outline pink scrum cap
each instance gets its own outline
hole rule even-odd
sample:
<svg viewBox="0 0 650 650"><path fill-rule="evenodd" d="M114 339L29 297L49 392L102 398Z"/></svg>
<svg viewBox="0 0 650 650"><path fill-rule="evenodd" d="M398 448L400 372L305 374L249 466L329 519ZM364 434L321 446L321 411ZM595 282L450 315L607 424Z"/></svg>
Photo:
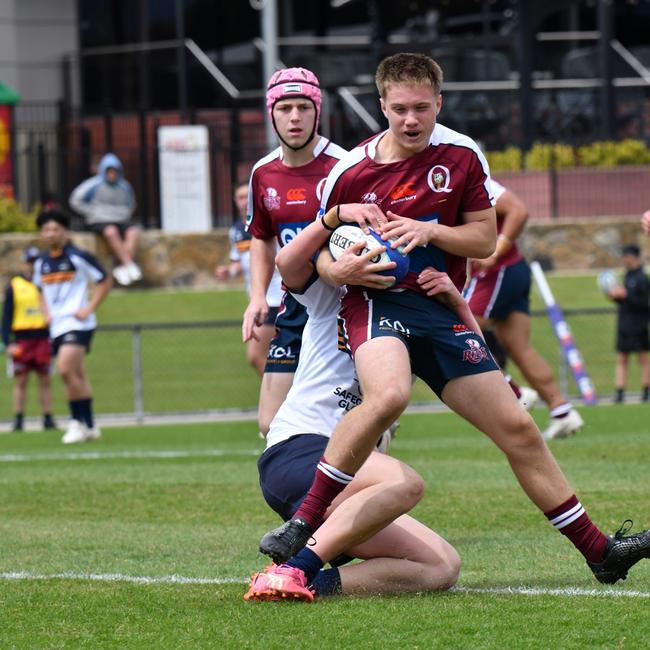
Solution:
<svg viewBox="0 0 650 650"><path fill-rule="evenodd" d="M308 98L315 105L316 115L313 130L308 142L312 140L318 126L321 108L321 93L318 79L314 73L304 68L287 68L275 72L271 77L267 85L266 102L269 115L273 123L273 107L279 100L300 97Z"/></svg>

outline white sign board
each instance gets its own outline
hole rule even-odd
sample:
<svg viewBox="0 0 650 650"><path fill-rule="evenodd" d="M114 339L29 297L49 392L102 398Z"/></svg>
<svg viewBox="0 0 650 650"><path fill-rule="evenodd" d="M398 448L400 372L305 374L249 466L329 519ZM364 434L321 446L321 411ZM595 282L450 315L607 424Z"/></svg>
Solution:
<svg viewBox="0 0 650 650"><path fill-rule="evenodd" d="M158 129L159 165L162 229L166 232L206 232L212 230L211 202L209 176L209 148L208 129L201 125L187 125L185 126L163 126Z"/></svg>

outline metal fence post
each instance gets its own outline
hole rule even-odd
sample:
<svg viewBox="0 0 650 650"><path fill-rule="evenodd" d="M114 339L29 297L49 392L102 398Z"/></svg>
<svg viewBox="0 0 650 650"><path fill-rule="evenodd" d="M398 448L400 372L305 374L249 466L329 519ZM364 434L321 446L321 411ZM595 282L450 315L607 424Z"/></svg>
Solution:
<svg viewBox="0 0 650 650"><path fill-rule="evenodd" d="M139 425L143 422L144 414L143 391L142 356L141 343L141 339L142 329L140 325L134 325L132 331L133 372L134 400L134 408L136 419Z"/></svg>

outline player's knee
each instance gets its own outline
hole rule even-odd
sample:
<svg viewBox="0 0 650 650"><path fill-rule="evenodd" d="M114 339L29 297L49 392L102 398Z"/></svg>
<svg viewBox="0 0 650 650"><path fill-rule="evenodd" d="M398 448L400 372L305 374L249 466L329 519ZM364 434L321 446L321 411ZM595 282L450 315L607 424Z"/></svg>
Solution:
<svg viewBox="0 0 650 650"><path fill-rule="evenodd" d="M73 376L74 372L72 367L67 364L57 364L57 371L61 378L65 381L69 380Z"/></svg>
<svg viewBox="0 0 650 650"><path fill-rule="evenodd" d="M118 228L114 225L110 224L112 225L107 225L102 231L102 235L107 238L113 238L117 236L119 236L119 232Z"/></svg>
<svg viewBox="0 0 650 650"><path fill-rule="evenodd" d="M246 356L247 361L249 365L259 373L261 367L263 372L264 365L266 361L266 357L259 354L253 350L247 349Z"/></svg>
<svg viewBox="0 0 650 650"><path fill-rule="evenodd" d="M459 555L453 547L451 547L441 560L440 575L442 583L439 588L444 590L452 588L457 582L460 575L461 563L461 559Z"/></svg>
<svg viewBox="0 0 650 650"><path fill-rule="evenodd" d="M453 547L449 546L445 551L438 555L437 559L425 565L425 569L422 573L422 582L421 589L429 591L438 591L451 589L457 582L460 576L461 562L460 557Z"/></svg>
<svg viewBox="0 0 650 650"><path fill-rule="evenodd" d="M394 422L402 413L408 405L410 394L410 390L396 385L389 385L382 388L377 394L364 396L364 403L368 408L368 412L373 414L379 419L388 419L390 423Z"/></svg>
<svg viewBox="0 0 650 650"><path fill-rule="evenodd" d="M513 411L509 416L506 425L506 439L508 448L512 451L531 451L544 446L543 440L539 429L530 415L524 409L513 409Z"/></svg>
<svg viewBox="0 0 650 650"><path fill-rule="evenodd" d="M422 477L412 468L408 467L403 471L400 483L400 503L404 503L404 512L408 512L420 502L425 492L425 483Z"/></svg>

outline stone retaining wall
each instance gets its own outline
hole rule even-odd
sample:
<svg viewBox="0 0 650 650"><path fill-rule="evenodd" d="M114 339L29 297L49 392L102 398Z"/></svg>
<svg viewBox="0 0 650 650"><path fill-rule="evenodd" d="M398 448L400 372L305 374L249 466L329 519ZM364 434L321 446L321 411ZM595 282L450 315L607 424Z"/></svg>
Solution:
<svg viewBox="0 0 650 650"><path fill-rule="evenodd" d="M620 266L619 250L624 243L639 243L647 259L650 259L650 238L642 236L638 218L583 218L573 220L561 219L554 221L531 220L520 240L521 248L528 259L543 258L550 260L554 268L560 270L579 270ZM203 234L172 235L153 230L142 232L137 260L143 269L144 281L136 286L150 287L216 287L221 284L214 279L213 272L216 265L228 259L229 248L227 229L222 229ZM31 243L39 244L37 235L25 234L0 234L0 282L3 287L13 272L19 269L22 252ZM77 245L97 255L106 268L112 268L112 261L103 242L90 233L73 233L72 238Z"/></svg>

